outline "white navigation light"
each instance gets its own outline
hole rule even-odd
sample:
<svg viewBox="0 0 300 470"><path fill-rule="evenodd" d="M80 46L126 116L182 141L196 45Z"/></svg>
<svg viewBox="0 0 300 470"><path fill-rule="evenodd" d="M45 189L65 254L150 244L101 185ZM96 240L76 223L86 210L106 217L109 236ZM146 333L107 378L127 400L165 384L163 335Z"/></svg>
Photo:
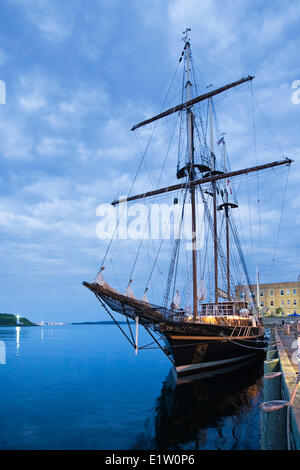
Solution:
<svg viewBox="0 0 300 470"><path fill-rule="evenodd" d="M2 365L6 364L6 347L5 342L1 340L0 343L0 366L2 363Z"/></svg>
<svg viewBox="0 0 300 470"><path fill-rule="evenodd" d="M17 357L19 355L20 343L20 328L18 325L16 328L16 353Z"/></svg>

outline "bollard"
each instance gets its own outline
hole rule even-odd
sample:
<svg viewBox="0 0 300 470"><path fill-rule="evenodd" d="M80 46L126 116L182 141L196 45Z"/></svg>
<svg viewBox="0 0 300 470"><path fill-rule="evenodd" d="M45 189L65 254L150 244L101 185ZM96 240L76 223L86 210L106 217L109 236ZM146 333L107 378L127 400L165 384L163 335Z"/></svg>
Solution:
<svg viewBox="0 0 300 470"><path fill-rule="evenodd" d="M270 373L279 371L279 359L277 358L273 358L275 359L265 360L264 363L264 373Z"/></svg>
<svg viewBox="0 0 300 470"><path fill-rule="evenodd" d="M290 335L290 326L289 324L285 324L283 330L284 330L284 334L289 335Z"/></svg>
<svg viewBox="0 0 300 470"><path fill-rule="evenodd" d="M261 437L261 450L287 450L287 420L288 402L283 400L274 400L272 401L265 402L260 405L261 413L260 419Z"/></svg>
<svg viewBox="0 0 300 470"><path fill-rule="evenodd" d="M272 373L268 373L264 375L263 396L264 402L267 402L275 400L281 400L282 396L281 395L281 388L282 372L276 372Z"/></svg>
<svg viewBox="0 0 300 470"><path fill-rule="evenodd" d="M276 349L268 349L266 353L266 359L269 360L278 358L278 350Z"/></svg>

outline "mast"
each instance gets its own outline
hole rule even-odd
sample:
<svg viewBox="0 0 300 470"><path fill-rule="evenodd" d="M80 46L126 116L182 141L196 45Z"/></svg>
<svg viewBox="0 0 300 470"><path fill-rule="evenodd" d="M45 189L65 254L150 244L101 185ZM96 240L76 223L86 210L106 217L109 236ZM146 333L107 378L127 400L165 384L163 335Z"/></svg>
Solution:
<svg viewBox="0 0 300 470"><path fill-rule="evenodd" d="M230 300L230 254L229 235L229 216L228 205L227 205L225 209L226 227L226 247L227 267L227 292L228 300ZM228 204L228 193L226 189L226 203Z"/></svg>
<svg viewBox="0 0 300 470"><path fill-rule="evenodd" d="M231 297L230 292L230 254L229 231L229 208L237 208L238 206L236 203L229 202L228 191L226 187L226 183L225 182L224 191L224 200L225 202L218 207L218 210L225 210L225 219L226 241L226 251L227 269L226 267L227 275L227 295L229 301ZM225 173L227 172L226 164L225 143L224 136L219 140L223 140L222 141L223 165ZM228 185L229 180L227 180Z"/></svg>
<svg viewBox="0 0 300 470"><path fill-rule="evenodd" d="M193 283L193 315L195 319L198 314L198 310L197 306L198 302L197 293L197 257L196 218L195 189L193 185L190 189L191 198L192 218L192 261ZM186 111L187 113L187 146L188 152L189 174L189 180L190 182L194 180L194 131L194 125L193 114L189 106ZM185 35L185 47L186 73L187 78L186 85L186 97L188 103L191 99L191 91L190 68L190 43L187 37L188 32L191 28L186 28Z"/></svg>
<svg viewBox="0 0 300 470"><path fill-rule="evenodd" d="M212 91L196 97L190 100L189 101L173 107L153 117L143 121L133 126L131 129L133 131L140 127L141 127L154 121L162 118L166 116L188 108L199 102L221 93L253 79L254 77L249 75L249 76L241 79L224 86Z"/></svg>
<svg viewBox="0 0 300 470"><path fill-rule="evenodd" d="M213 239L214 247L214 272L215 294L215 304L218 305L218 250L217 227L217 211L216 188L216 182L212 180L213 198L213 221L214 229L213 231L214 235ZM210 129L210 142L211 152L212 170L212 174L214 174L216 167L216 158L214 152L214 144L213 127L212 104L212 97L210 97L209 102Z"/></svg>
<svg viewBox="0 0 300 470"><path fill-rule="evenodd" d="M257 300L257 305L258 317L259 315L259 310L260 312L259 303L259 271L257 266L256 270L257 278L257 296L256 294Z"/></svg>
<svg viewBox="0 0 300 470"><path fill-rule="evenodd" d="M228 196L228 192L225 183L225 191L224 189L225 197L225 202L226 206L225 208L226 230L226 248L227 268L227 292L228 300L230 300L230 255L229 234L229 215ZM226 173L227 169L226 168L226 159L225 148L225 144L224 135L223 137L222 147L223 155L223 160L224 172Z"/></svg>
<svg viewBox="0 0 300 470"><path fill-rule="evenodd" d="M227 293L228 299L229 301L231 296L230 293L230 253L229 232L229 208L235 208L239 207L236 204L228 202L228 193L227 189L224 190L225 196L225 203L220 206L220 209L224 209L225 213L225 218L226 224L225 222L226 230L226 248L227 270Z"/></svg>
<svg viewBox="0 0 300 470"><path fill-rule="evenodd" d="M232 171L228 173L219 174L194 180L190 182L177 184L151 191L132 196L125 197L118 200L114 200L111 204L114 206L123 203L156 195L179 190L187 187L193 187L195 186L229 178L257 171L259 171L278 166L285 165L290 165L294 160L286 158L286 159L279 161L272 162L261 165L245 168L240 170Z"/></svg>

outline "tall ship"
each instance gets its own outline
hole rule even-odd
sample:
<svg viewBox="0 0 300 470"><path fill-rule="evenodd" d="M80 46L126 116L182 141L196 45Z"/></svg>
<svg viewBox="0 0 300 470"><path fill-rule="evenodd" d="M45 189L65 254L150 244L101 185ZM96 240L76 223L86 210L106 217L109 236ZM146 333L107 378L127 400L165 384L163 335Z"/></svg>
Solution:
<svg viewBox="0 0 300 470"><path fill-rule="evenodd" d="M218 88L208 86L204 93L198 94L188 29L184 33L184 47L178 63L183 69L181 102L133 126L132 132L149 125L153 130L158 122L176 115L179 122L178 137L178 160L173 172L178 181L173 184L117 199L111 203L115 208L136 201L144 203L150 200L152 204L157 198L170 196L177 215L176 231L168 257L164 264L168 266L160 279L153 287L155 302L149 300L149 279L145 281L144 290L139 299L132 293L133 276L131 271L125 293L113 287L104 279L105 262L112 243L124 243L113 236L94 282L82 282L95 296L136 352L146 346L139 346L139 324L149 333L153 345L161 350L172 363L178 375L184 375L237 363L263 353L265 344L263 323L260 314L258 302L250 288L251 283L234 216L238 203L233 186L235 178L290 164L293 160L285 159L235 170L231 169L226 143L225 134L217 135L214 124L214 100L243 84L252 85L253 76L248 76ZM188 219L190 232L190 245L188 249L182 241L183 224ZM161 248L164 238L162 234L149 276L152 280L157 262L162 254ZM156 287L163 284L164 289L161 301L157 302ZM244 296L239 295L234 287L238 284L245 285ZM143 236L140 242L136 244L138 253L132 257L134 262L140 253ZM162 166L166 166L162 156ZM126 321L119 322L124 316Z"/></svg>

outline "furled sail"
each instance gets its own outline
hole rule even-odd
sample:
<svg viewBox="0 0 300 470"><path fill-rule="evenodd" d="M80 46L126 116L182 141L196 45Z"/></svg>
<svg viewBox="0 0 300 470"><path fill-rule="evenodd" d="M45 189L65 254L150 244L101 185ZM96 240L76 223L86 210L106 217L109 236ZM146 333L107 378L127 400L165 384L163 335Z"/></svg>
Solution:
<svg viewBox="0 0 300 470"><path fill-rule="evenodd" d="M242 315L249 315L249 310L247 308L243 308L241 309L240 309L239 313ZM255 326L257 325L252 325Z"/></svg>
<svg viewBox="0 0 300 470"><path fill-rule="evenodd" d="M104 268L101 268L101 269L97 274L93 282L104 288L113 292L118 293L115 289L112 288L104 279L102 272Z"/></svg>
<svg viewBox="0 0 300 470"><path fill-rule="evenodd" d="M130 280L128 285L125 291L124 295L125 295L130 298L134 299L136 298L133 291L131 287L132 280Z"/></svg>
<svg viewBox="0 0 300 470"><path fill-rule="evenodd" d="M198 297L198 301L204 301L206 299L207 293L207 292L204 281L202 278L200 282L199 282L197 295Z"/></svg>
<svg viewBox="0 0 300 470"><path fill-rule="evenodd" d="M228 293L223 290L219 288L218 289L218 297L225 299L229 300L227 299L229 299Z"/></svg>
<svg viewBox="0 0 300 470"><path fill-rule="evenodd" d="M146 303L149 303L148 298L146 293L148 289L146 289L143 295L142 301Z"/></svg>
<svg viewBox="0 0 300 470"><path fill-rule="evenodd" d="M173 300L171 304L171 309L175 309L179 308L181 300L181 299L180 295L179 290L176 290Z"/></svg>
<svg viewBox="0 0 300 470"><path fill-rule="evenodd" d="M104 278L102 274L102 268L97 274L94 280L94 284L95 283L101 286L104 286L105 280L104 282Z"/></svg>

